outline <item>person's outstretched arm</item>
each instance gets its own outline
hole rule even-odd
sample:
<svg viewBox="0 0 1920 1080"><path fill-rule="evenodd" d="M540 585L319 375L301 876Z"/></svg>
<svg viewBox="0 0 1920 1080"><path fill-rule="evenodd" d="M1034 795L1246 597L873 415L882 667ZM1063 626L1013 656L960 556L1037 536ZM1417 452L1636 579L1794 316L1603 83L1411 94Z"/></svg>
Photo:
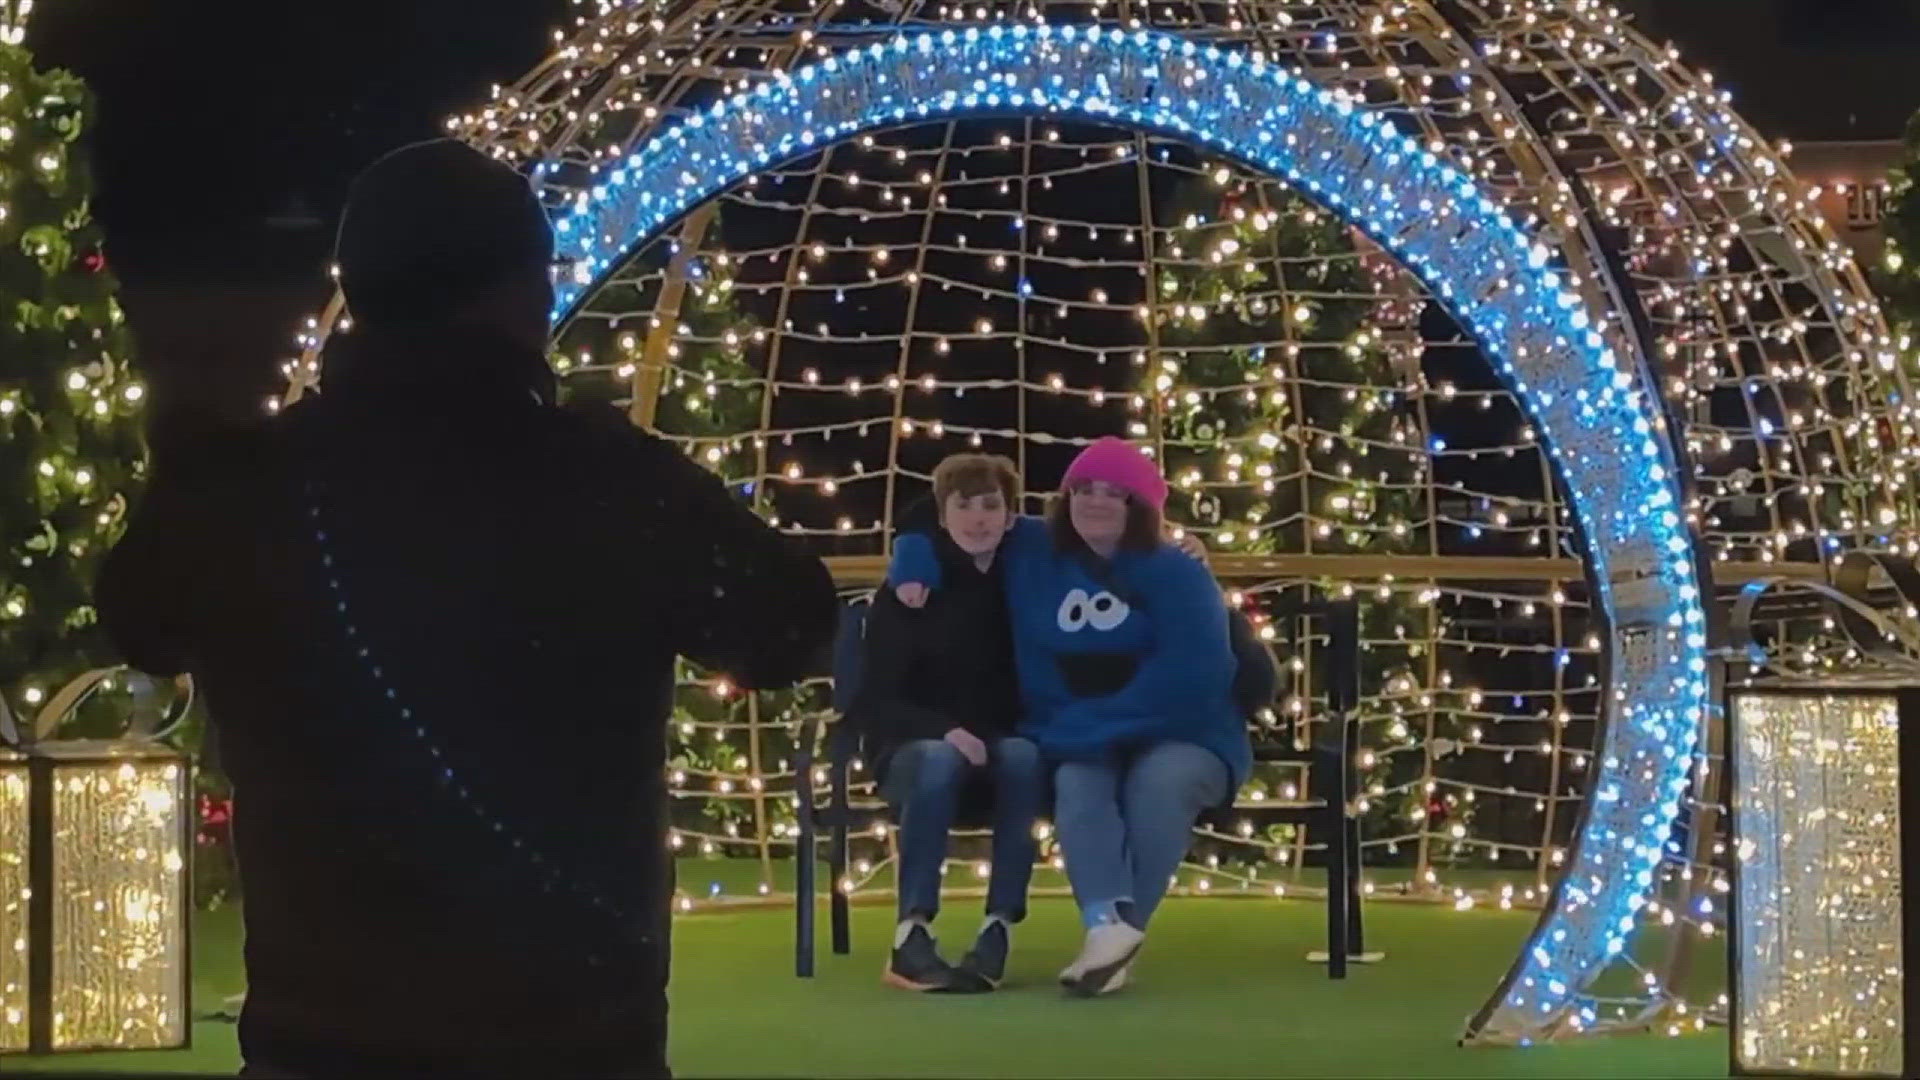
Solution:
<svg viewBox="0 0 1920 1080"><path fill-rule="evenodd" d="M629 428L640 458L633 495L656 505L643 508L667 524L657 535L671 538L658 569L666 575L664 620L671 627L674 649L699 665L722 672L743 689L771 689L787 686L815 673L835 631L839 606L830 574L822 561L767 523L728 491L723 481L663 439Z"/></svg>

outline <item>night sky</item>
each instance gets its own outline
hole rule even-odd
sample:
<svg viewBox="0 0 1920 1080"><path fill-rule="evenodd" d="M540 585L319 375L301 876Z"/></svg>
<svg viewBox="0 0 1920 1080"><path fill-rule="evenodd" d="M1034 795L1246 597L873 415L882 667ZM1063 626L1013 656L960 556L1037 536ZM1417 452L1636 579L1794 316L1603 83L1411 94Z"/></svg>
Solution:
<svg viewBox="0 0 1920 1080"><path fill-rule="evenodd" d="M196 272L200 262L250 266L254 257L229 248L227 239L301 197L330 220L352 175L379 154L407 141L433 136L446 115L485 99L491 83L513 80L545 55L552 30L568 18L566 0L330 0L326 3L263 3L247 0L46 0L36 10L29 43L43 63L69 67L90 80L102 105L94 145L100 184L97 205L124 273L146 269L150 259L172 270Z"/></svg>
<svg viewBox="0 0 1920 1080"><path fill-rule="evenodd" d="M250 412L280 384L273 365L290 354L296 320L324 299L323 269L334 217L351 175L386 149L436 134L445 115L485 100L490 84L514 80L547 52L553 29L572 22L566 0L332 0L324 4L235 0L42 0L28 38L43 64L69 67L93 82L102 109L91 138L99 183L96 208L160 407ZM1920 101L1920 0L1628 0L1646 28L1715 72L1741 109L1769 135L1799 140L1893 138Z"/></svg>

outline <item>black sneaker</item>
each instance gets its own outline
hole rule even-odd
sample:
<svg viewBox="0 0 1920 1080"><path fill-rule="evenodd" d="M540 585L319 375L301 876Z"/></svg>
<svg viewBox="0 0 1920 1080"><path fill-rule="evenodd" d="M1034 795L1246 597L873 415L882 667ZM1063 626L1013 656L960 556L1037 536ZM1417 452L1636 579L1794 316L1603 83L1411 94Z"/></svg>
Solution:
<svg viewBox="0 0 1920 1080"><path fill-rule="evenodd" d="M956 968L956 990L987 991L997 989L1003 980L1010 943L1009 926L1000 918L991 918L985 925L971 948Z"/></svg>
<svg viewBox="0 0 1920 1080"><path fill-rule="evenodd" d="M954 969L939 956L933 937L925 924L912 923L904 937L897 937L884 977L885 982L897 988L922 992L950 989L955 980Z"/></svg>

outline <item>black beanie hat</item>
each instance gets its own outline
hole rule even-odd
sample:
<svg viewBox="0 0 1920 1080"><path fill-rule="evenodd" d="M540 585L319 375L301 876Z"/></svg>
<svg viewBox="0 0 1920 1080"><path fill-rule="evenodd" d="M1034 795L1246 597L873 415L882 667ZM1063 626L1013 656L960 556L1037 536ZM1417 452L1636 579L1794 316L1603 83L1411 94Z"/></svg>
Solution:
<svg viewBox="0 0 1920 1080"><path fill-rule="evenodd" d="M441 139L406 146L381 158L363 172L351 186L336 241L336 260L348 308L357 320L376 325L430 321L453 310L481 290L524 275L549 275L555 242L546 214L530 184L514 168L454 139Z"/></svg>

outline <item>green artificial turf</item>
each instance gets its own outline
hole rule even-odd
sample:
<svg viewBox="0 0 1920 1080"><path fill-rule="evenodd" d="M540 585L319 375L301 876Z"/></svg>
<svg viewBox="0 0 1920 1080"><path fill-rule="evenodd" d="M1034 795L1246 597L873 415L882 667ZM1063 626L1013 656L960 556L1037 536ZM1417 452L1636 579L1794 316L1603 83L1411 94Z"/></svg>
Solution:
<svg viewBox="0 0 1920 1080"><path fill-rule="evenodd" d="M1303 900L1173 898L1166 903L1126 992L1095 1001L1064 1000L1051 978L1077 947L1079 929L1068 901L1042 898L1017 933L1008 987L981 997L915 996L883 987L879 977L891 920L886 905L855 906L853 955L835 957L826 948L824 918L816 979L794 978L791 910L776 907L705 911L684 917L676 924L671 1059L678 1076L853 1076L1166 1077L1289 1076L1689 1077L1725 1075L1725 1032L1683 1037L1618 1036L1523 1050L1460 1049L1453 1044L1461 1025L1509 964L1533 914L1386 902L1368 904L1370 947L1388 950L1383 965L1356 968L1345 983L1332 983L1302 956L1321 942L1323 907ZM239 1066L233 1026L201 1021L188 1052L73 1055L49 1059L6 1058L0 1069L10 1076L33 1072L230 1073ZM195 934L197 1006L203 1013L242 988L237 911L203 914ZM956 954L976 924L977 900L955 900L938 927ZM1711 992L1720 959L1702 957L1702 989ZM699 878L682 868L682 885L697 893Z"/></svg>

